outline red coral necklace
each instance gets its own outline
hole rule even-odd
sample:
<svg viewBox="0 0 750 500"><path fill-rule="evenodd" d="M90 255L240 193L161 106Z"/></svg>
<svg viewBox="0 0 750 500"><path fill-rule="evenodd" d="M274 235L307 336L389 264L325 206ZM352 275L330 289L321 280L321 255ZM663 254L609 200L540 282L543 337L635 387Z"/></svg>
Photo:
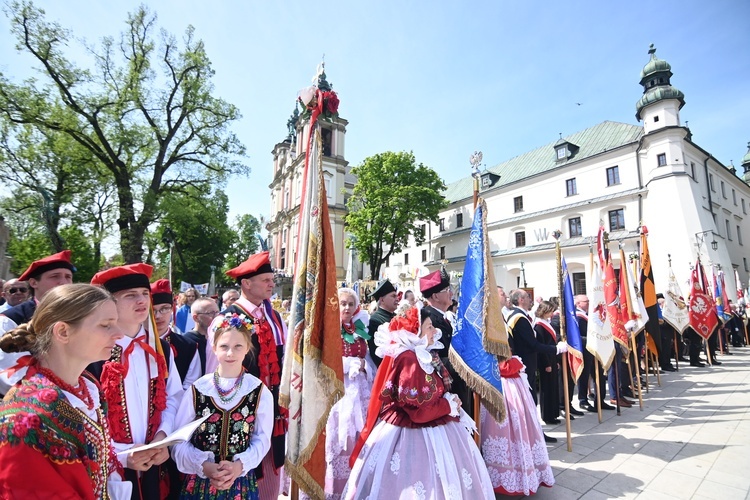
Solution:
<svg viewBox="0 0 750 500"><path fill-rule="evenodd" d="M84 402L89 410L94 409L94 402L83 376L79 376L78 381L78 386L74 387L64 381L48 368L39 367L37 371L45 376L45 377L63 390L74 395Z"/></svg>

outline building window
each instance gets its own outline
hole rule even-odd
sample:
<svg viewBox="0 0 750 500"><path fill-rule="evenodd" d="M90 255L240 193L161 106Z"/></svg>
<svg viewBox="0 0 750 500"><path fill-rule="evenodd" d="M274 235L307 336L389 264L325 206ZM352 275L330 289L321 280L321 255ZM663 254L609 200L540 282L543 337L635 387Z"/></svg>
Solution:
<svg viewBox="0 0 750 500"><path fill-rule="evenodd" d="M743 257L743 260L744 268L746 272L750 272L750 268L748 266L748 262L746 257Z"/></svg>
<svg viewBox="0 0 750 500"><path fill-rule="evenodd" d="M732 240L730 229L730 221L725 219L726 236L728 240Z"/></svg>
<svg viewBox="0 0 750 500"><path fill-rule="evenodd" d="M620 230L625 229L624 214L624 209L618 209L609 211L609 219L610 231Z"/></svg>
<svg viewBox="0 0 750 500"><path fill-rule="evenodd" d="M445 232L445 220L444 218L440 218L439 221L439 231L443 232L444 230Z"/></svg>
<svg viewBox="0 0 750 500"><path fill-rule="evenodd" d="M285 257L286 249L284 248L283 247L280 251L280 267L283 269L285 269Z"/></svg>
<svg viewBox="0 0 750 500"><path fill-rule="evenodd" d="M619 166L613 166L615 167L610 167L606 169L607 179L607 186L610 186L620 184L619 171Z"/></svg>
<svg viewBox="0 0 750 500"><path fill-rule="evenodd" d="M409 264L409 255L410 254L406 253L404 255L404 264L407 265Z"/></svg>
<svg viewBox="0 0 750 500"><path fill-rule="evenodd" d="M515 239L516 247L524 247L526 244L525 231L520 231L515 233Z"/></svg>
<svg viewBox="0 0 750 500"><path fill-rule="evenodd" d="M456 227L459 228L463 227L463 214L459 213L457 214L456 215Z"/></svg>
<svg viewBox="0 0 750 500"><path fill-rule="evenodd" d="M332 157L332 130L324 128L322 128L321 133L321 140L323 148L323 155L327 157Z"/></svg>
<svg viewBox="0 0 750 500"><path fill-rule="evenodd" d="M657 115L658 116L654 116L654 120L652 121L656 122L654 123L659 122L659 116ZM653 81L651 83L653 86Z"/></svg>
<svg viewBox="0 0 750 500"><path fill-rule="evenodd" d="M580 272L576 273L572 273L573 284L573 293L576 295L584 295L587 293L586 288L586 281L585 272Z"/></svg>
<svg viewBox="0 0 750 500"><path fill-rule="evenodd" d="M565 147L559 147L561 148L557 148L557 158L558 160L565 159L566 157L566 153L567 151Z"/></svg>
<svg viewBox="0 0 750 500"><path fill-rule="evenodd" d="M736 192L734 188L733 187L732 192L733 203L736 207L737 205L737 201Z"/></svg>
<svg viewBox="0 0 750 500"><path fill-rule="evenodd" d="M422 257L421 259L423 263L427 261L427 250L423 248L421 256Z"/></svg>
<svg viewBox="0 0 750 500"><path fill-rule="evenodd" d="M440 260L444 260L446 255L445 250L445 246L440 246L439 249Z"/></svg>
<svg viewBox="0 0 750 500"><path fill-rule="evenodd" d="M740 246L741 245L742 247L743 243L741 232L741 229L739 225L737 225L736 228L737 239Z"/></svg>
<svg viewBox="0 0 750 500"><path fill-rule="evenodd" d="M666 166L667 162L666 161L666 154L662 153L657 155L657 164L659 167L664 166Z"/></svg>
<svg viewBox="0 0 750 500"><path fill-rule="evenodd" d="M426 224L421 224L420 227L421 236L424 238L426 235Z"/></svg>
<svg viewBox="0 0 750 500"><path fill-rule="evenodd" d="M574 178L566 180L566 195L569 196L577 195L578 193L577 194L576 178Z"/></svg>
<svg viewBox="0 0 750 500"><path fill-rule="evenodd" d="M743 214L747 214L746 209L745 201L743 197L741 200L741 203Z"/></svg>
<svg viewBox="0 0 750 500"><path fill-rule="evenodd" d="M715 189L713 175L711 174L709 174L709 184L711 191L715 192Z"/></svg>
<svg viewBox="0 0 750 500"><path fill-rule="evenodd" d="M725 188L725 184L724 181L720 181L720 185L722 197L725 199L727 199Z"/></svg>
<svg viewBox="0 0 750 500"><path fill-rule="evenodd" d="M514 198L514 212L519 212L523 211L523 196L519 196Z"/></svg>
<svg viewBox="0 0 750 500"><path fill-rule="evenodd" d="M691 177L695 180L697 180L695 174L695 163L693 162L690 163L691 171Z"/></svg>
<svg viewBox="0 0 750 500"><path fill-rule="evenodd" d="M569 219L569 237L578 237L582 236L582 232L581 217L575 217Z"/></svg>

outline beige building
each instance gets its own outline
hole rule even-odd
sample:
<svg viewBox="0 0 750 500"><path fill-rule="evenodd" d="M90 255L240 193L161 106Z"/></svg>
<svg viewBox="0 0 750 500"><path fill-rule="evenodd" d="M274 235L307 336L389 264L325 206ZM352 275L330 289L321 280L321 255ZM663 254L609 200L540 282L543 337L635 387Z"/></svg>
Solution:
<svg viewBox="0 0 750 500"><path fill-rule="evenodd" d="M304 163L310 129L309 118L301 118L296 110L288 122L289 134L284 140L273 147L273 179L269 187L271 191L271 204L270 217L266 227L269 232L268 241L272 266L278 270L282 296L291 296L291 283L298 233ZM345 248L345 233L344 218L347 212L346 203L356 180L350 173L351 168L345 158L345 139L347 120L339 117L330 121L320 120L323 149L323 174L328 201L337 267L337 280L344 280L346 276L346 266L350 261L349 250ZM324 71L319 75L317 85L320 90L331 90Z"/></svg>
<svg viewBox="0 0 750 500"><path fill-rule="evenodd" d="M636 103L636 125L606 121L481 171L479 195L487 201L488 227L497 283L508 288L527 286L544 298L557 295L553 230L562 230L561 244L577 293L586 293L585 281L590 272L589 249L601 220L610 234L616 267L620 267L617 241L623 245L626 255L639 253L639 226L641 222L649 229L649 245L657 290L666 289L668 258L685 293L690 271L699 253L706 266L720 266L727 274L726 283L730 299L736 296L733 269L737 269L745 288L750 274L750 188L736 173L695 142L689 128L680 122L680 111L685 104L684 94L671 84L671 65L657 57L652 46L650 58L640 74L643 93ZM442 262L457 280L463 269L473 213L473 181L470 175L447 186L445 194L450 204L442 213L439 224L424 224L427 237L424 245L410 247L391 257L383 275L407 287L415 276L438 267ZM742 163L746 180L750 180L750 150Z"/></svg>

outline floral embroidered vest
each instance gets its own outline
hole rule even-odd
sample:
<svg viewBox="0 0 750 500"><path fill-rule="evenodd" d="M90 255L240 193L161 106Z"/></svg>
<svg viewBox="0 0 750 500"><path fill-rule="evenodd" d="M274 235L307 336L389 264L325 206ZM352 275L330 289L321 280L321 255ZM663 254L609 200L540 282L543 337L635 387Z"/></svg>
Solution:
<svg viewBox="0 0 750 500"><path fill-rule="evenodd" d="M234 455L247 450L251 441L254 429L258 399L262 388L260 383L258 387L242 398L236 406L228 410L224 410L216 406L212 398L201 393L192 386L196 418L211 415L205 422L201 424L191 438L191 443L199 450L213 452L217 463L223 460L233 461Z"/></svg>

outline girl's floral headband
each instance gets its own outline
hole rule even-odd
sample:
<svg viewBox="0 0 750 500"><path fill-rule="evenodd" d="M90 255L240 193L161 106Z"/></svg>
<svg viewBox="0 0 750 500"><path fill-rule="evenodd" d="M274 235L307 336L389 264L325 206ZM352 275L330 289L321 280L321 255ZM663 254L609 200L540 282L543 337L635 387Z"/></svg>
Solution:
<svg viewBox="0 0 750 500"><path fill-rule="evenodd" d="M250 332L254 332L254 328L252 320L243 314L232 313L228 313L223 316L222 321L216 327L216 329L227 329L231 328L238 329L242 328Z"/></svg>

